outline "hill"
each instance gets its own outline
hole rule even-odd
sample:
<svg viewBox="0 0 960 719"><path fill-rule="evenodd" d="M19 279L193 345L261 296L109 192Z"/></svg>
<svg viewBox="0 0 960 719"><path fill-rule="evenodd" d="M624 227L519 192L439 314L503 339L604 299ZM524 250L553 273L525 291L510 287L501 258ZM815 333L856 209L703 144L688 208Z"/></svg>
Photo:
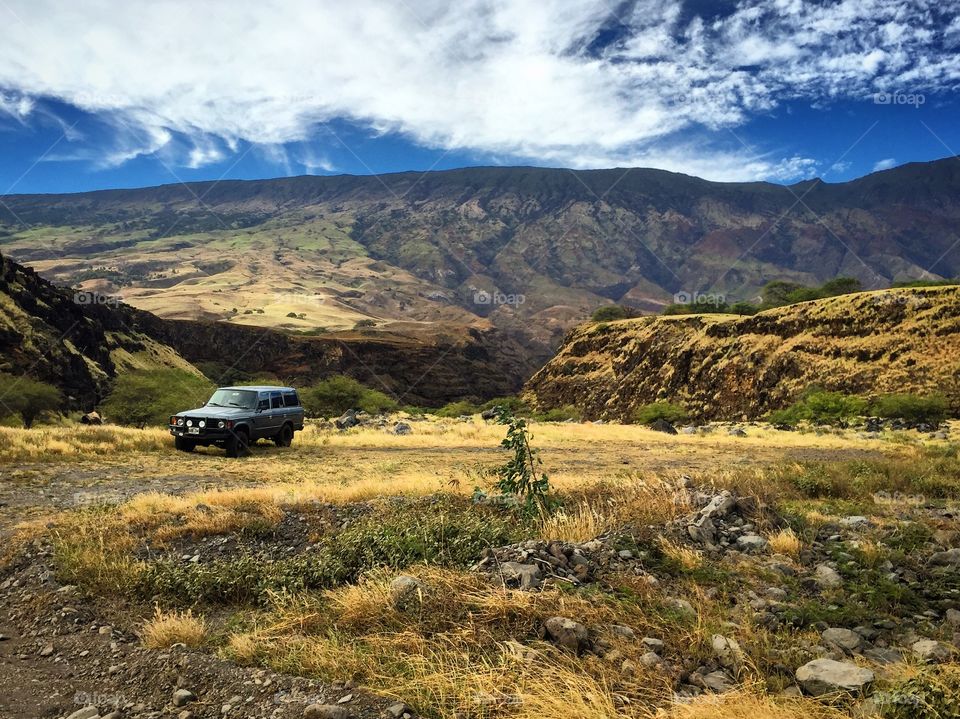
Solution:
<svg viewBox="0 0 960 719"><path fill-rule="evenodd" d="M663 399L683 404L698 419L753 419L790 403L810 385L855 394L898 392L943 392L956 406L960 401L960 286L858 293L782 307L744 318L728 315L689 315L644 318L582 325L570 333L555 357L531 379L526 387L540 409L574 404L589 418L628 419L639 406Z"/></svg>
<svg viewBox="0 0 960 719"><path fill-rule="evenodd" d="M763 284L775 278L815 284L842 274L858 277L868 289L885 287L895 280L960 274L957 227L960 220L960 159L907 165L837 185L814 180L787 187L766 183L718 183L654 169L569 170L520 167L482 168L375 176L310 176L257 181L220 181L62 195L8 196L0 210L0 249L59 283L121 296L129 304L173 319L204 319L294 331L351 329L361 320L373 321L378 329L428 339L437 331L499 328L517 339L534 361L545 361L566 332L600 304L616 302L656 312L677 292L712 291L733 300L752 298Z"/></svg>

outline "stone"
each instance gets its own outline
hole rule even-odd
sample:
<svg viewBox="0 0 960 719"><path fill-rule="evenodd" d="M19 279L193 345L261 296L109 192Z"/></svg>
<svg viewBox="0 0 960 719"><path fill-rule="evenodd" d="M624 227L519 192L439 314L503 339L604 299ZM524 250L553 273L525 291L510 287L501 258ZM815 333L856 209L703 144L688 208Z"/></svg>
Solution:
<svg viewBox="0 0 960 719"><path fill-rule="evenodd" d="M39 655L41 657L47 657L52 656L55 650L52 643L49 643L40 650Z"/></svg>
<svg viewBox="0 0 960 719"><path fill-rule="evenodd" d="M945 661L949 659L952 653L949 647L935 640L929 639L923 639L913 643L910 648L919 660L929 663L937 663Z"/></svg>
<svg viewBox="0 0 960 719"><path fill-rule="evenodd" d="M857 693L866 689L876 679L873 671L856 665L851 662L838 661L825 658L820 658L808 662L797 669L796 674L797 681L806 693L815 696L836 692L844 692Z"/></svg>
<svg viewBox="0 0 960 719"><path fill-rule="evenodd" d="M960 626L960 610L951 608L946 611L945 617L947 622L954 626Z"/></svg>
<svg viewBox="0 0 960 719"><path fill-rule="evenodd" d="M610 625L611 632L615 635L628 640L634 640L636 637L634 630L629 626L617 624Z"/></svg>
<svg viewBox="0 0 960 719"><path fill-rule="evenodd" d="M726 673L718 670L707 674L701 678L705 687L716 693L723 693L734 689L734 683Z"/></svg>
<svg viewBox="0 0 960 719"><path fill-rule="evenodd" d="M542 573L537 565L508 561L500 564L500 573L505 583L514 586L518 586L522 589L528 590L536 588L540 586L542 578Z"/></svg>
<svg viewBox="0 0 960 719"><path fill-rule="evenodd" d="M743 652L739 644L735 639L716 634L712 638L712 648L714 653L721 665L729 669L733 669L738 667L742 663L744 656Z"/></svg>
<svg viewBox="0 0 960 719"><path fill-rule="evenodd" d="M648 426L650 429L656 431L674 435L678 434L676 428L669 422L662 418L658 418Z"/></svg>
<svg viewBox="0 0 960 719"><path fill-rule="evenodd" d="M358 419L356 410L350 409L345 412L333 422L338 429L347 429L356 426L360 423Z"/></svg>
<svg viewBox="0 0 960 719"><path fill-rule="evenodd" d="M643 654L640 658L640 663L647 667L654 667L662 663L662 659L659 654L653 651L650 651Z"/></svg>
<svg viewBox="0 0 960 719"><path fill-rule="evenodd" d="M571 619L562 617L552 617L545 622L546 635L557 645L578 653L582 652L589 647L589 634L585 626Z"/></svg>
<svg viewBox="0 0 960 719"><path fill-rule="evenodd" d="M389 590L392 605L397 609L402 611L419 605L425 588L422 582L414 577L407 575L400 575L392 580Z"/></svg>
<svg viewBox="0 0 960 719"><path fill-rule="evenodd" d="M398 702L387 707L382 715L388 719L402 719L406 713L412 715L412 712L408 706L402 702Z"/></svg>
<svg viewBox="0 0 960 719"><path fill-rule="evenodd" d="M814 571L814 581L822 588L829 589L841 586L843 582L841 575L833 568L826 564L819 564Z"/></svg>
<svg viewBox="0 0 960 719"><path fill-rule="evenodd" d="M871 524L870 520L865 516L859 515L845 516L839 520L839 524L843 527L850 529L862 529L870 526Z"/></svg>
<svg viewBox="0 0 960 719"><path fill-rule="evenodd" d="M957 567L960 563L960 548L952 548L947 550L933 553L929 559L929 563L934 566L946 566Z"/></svg>
<svg viewBox="0 0 960 719"><path fill-rule="evenodd" d="M412 433L412 428L410 424L403 422L397 422L393 429L393 433L396 435L408 435Z"/></svg>
<svg viewBox="0 0 960 719"><path fill-rule="evenodd" d="M67 717L67 719L99 719L99 711L96 706L91 705L80 709L74 712Z"/></svg>
<svg viewBox="0 0 960 719"><path fill-rule="evenodd" d="M341 706L325 704L311 704L306 707L303 712L304 719L352 719L353 715L349 710Z"/></svg>
<svg viewBox="0 0 960 719"><path fill-rule="evenodd" d="M747 437L746 431L741 428L737 427L732 427L728 432L728 436L743 437Z"/></svg>
<svg viewBox="0 0 960 719"><path fill-rule="evenodd" d="M185 706L189 703L196 701L196 696L193 692L181 688L173 692L172 699L172 704L176 707L181 707Z"/></svg>
<svg viewBox="0 0 960 719"><path fill-rule="evenodd" d="M102 418L100 414L95 411L90 411L81 416L80 421L82 424L93 425L102 425Z"/></svg>
<svg viewBox="0 0 960 719"><path fill-rule="evenodd" d="M664 642L659 639L651 637L645 637L640 641L645 647L652 651L660 653L664 648Z"/></svg>
<svg viewBox="0 0 960 719"><path fill-rule="evenodd" d="M768 541L759 535L753 534L747 534L737 538L737 546L741 551L750 552L759 552L766 548Z"/></svg>
<svg viewBox="0 0 960 719"><path fill-rule="evenodd" d="M863 637L856 632L845 628L834 627L826 629L821 633L821 637L826 644L835 646L848 651L853 651L861 647L863 643Z"/></svg>
<svg viewBox="0 0 960 719"><path fill-rule="evenodd" d="M708 504L700 510L700 516L712 519L715 518L722 518L727 516L736 504L736 501L731 492L724 490L712 498Z"/></svg>

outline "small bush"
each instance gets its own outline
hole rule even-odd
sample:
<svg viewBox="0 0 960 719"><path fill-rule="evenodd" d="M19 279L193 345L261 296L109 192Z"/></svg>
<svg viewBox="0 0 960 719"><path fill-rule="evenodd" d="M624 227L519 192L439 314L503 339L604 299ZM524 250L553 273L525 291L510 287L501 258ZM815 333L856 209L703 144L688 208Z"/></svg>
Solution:
<svg viewBox="0 0 960 719"><path fill-rule="evenodd" d="M742 316L751 316L755 314L759 311L758 307L748 302L737 302L730 306L729 311L732 314L736 314Z"/></svg>
<svg viewBox="0 0 960 719"><path fill-rule="evenodd" d="M142 428L148 425L165 425L172 414L204 404L215 388L207 379L183 370L171 369L132 371L119 375L108 397L102 405L103 414L111 421L119 424L136 426Z"/></svg>
<svg viewBox="0 0 960 719"><path fill-rule="evenodd" d="M190 610L183 612L178 611L164 612L157 606L153 618L145 623L140 633L142 642L145 647L153 649L166 649L177 643L181 643L189 647L198 647L202 645L206 636L207 629L205 620L201 617L195 617Z"/></svg>
<svg viewBox="0 0 960 719"><path fill-rule="evenodd" d="M338 416L350 409L359 409L374 414L396 410L399 405L395 400L383 392L367 387L355 379L342 375L334 375L300 391L301 401L308 415L312 417L321 417Z"/></svg>
<svg viewBox="0 0 960 719"><path fill-rule="evenodd" d="M432 413L439 417L450 418L473 415L479 412L481 408L472 402L467 400L462 400L451 402L438 409L434 410Z"/></svg>
<svg viewBox="0 0 960 719"><path fill-rule="evenodd" d="M618 305L604 305L595 310L591 316L592 322L604 322L620 320L629 318L631 315L625 307Z"/></svg>
<svg viewBox="0 0 960 719"><path fill-rule="evenodd" d="M633 422L639 424L651 424L656 421L661 419L673 424L686 421L688 418L688 414L685 408L678 404L667 401L660 401L644 405L636 409L632 418Z"/></svg>
<svg viewBox="0 0 960 719"><path fill-rule="evenodd" d="M521 398L515 395L500 397L489 400L480 406L480 410L487 410L499 407L505 408L515 415L522 416L529 415L530 411L529 405Z"/></svg>
<svg viewBox="0 0 960 719"><path fill-rule="evenodd" d="M839 392L824 391L818 388L812 388L803 394L799 400L788 408L772 412L768 420L774 423L785 423L794 424L801 421L832 424L862 416L867 412L867 401L863 398Z"/></svg>
<svg viewBox="0 0 960 719"><path fill-rule="evenodd" d="M884 395L873 401L870 406L870 411L877 416L890 419L900 419L911 422L920 422L938 424L944 420L947 414L947 400L942 396L938 395L924 396L906 393Z"/></svg>
<svg viewBox="0 0 960 719"><path fill-rule="evenodd" d="M729 307L725 302L713 301L699 301L691 303L683 303L669 304L663 309L662 314L667 315L700 314L721 314L729 312Z"/></svg>

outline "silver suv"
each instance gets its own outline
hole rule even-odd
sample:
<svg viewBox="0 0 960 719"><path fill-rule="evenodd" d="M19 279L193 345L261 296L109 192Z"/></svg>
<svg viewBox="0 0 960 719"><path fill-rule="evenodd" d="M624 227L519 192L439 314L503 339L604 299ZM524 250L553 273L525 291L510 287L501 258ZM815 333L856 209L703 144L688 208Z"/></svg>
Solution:
<svg viewBox="0 0 960 719"><path fill-rule="evenodd" d="M222 446L229 457L239 457L248 453L250 445L259 439L271 439L280 447L290 446L295 432L304 429L304 412L295 388L289 387L265 386L231 386L217 389L203 407L178 413L169 418L169 428L178 450L190 452L197 446Z"/></svg>

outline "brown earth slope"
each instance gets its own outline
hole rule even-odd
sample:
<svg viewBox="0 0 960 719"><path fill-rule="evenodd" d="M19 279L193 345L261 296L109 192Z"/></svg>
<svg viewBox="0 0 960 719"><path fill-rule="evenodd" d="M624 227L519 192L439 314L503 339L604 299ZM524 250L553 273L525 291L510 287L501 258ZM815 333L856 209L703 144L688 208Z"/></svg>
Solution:
<svg viewBox="0 0 960 719"><path fill-rule="evenodd" d="M810 385L857 394L940 391L955 403L960 396L960 287L943 287L865 292L779 308L750 317L726 315L692 315L644 318L579 326L569 334L556 356L528 382L527 389L541 409L576 404L588 418L627 419L641 405L662 399L681 403L698 419L750 419L787 405Z"/></svg>

